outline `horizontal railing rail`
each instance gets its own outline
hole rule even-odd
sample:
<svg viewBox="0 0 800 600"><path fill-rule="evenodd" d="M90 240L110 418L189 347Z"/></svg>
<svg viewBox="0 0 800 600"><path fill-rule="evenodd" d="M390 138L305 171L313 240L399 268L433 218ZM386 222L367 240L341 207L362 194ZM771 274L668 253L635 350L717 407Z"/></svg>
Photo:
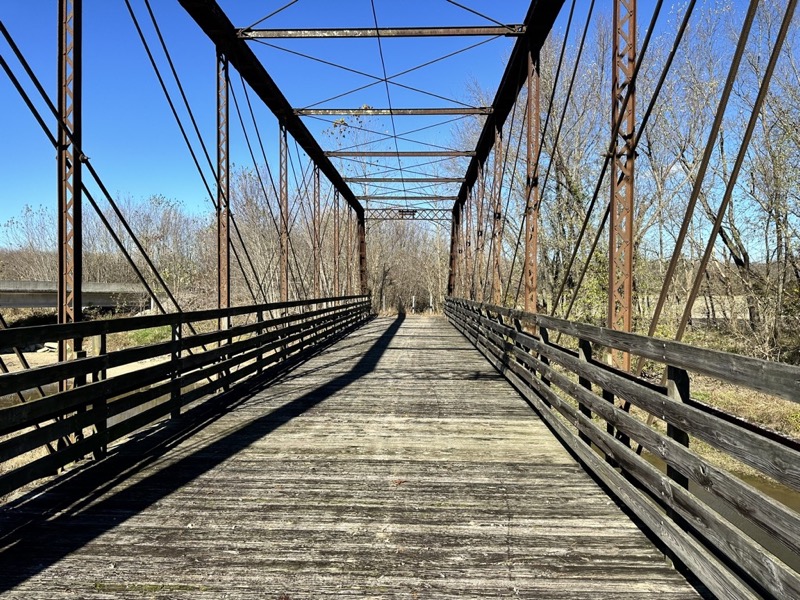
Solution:
<svg viewBox="0 0 800 600"><path fill-rule="evenodd" d="M530 402L566 446L663 542L664 546L716 595L723 598L770 597L800 597L800 515L789 506L770 497L709 456L706 447L757 470L773 481L796 491L800 490L800 453L797 441L691 399L689 371L798 402L799 397L800 368L598 327L449 297L444 305L447 317ZM609 366L594 356L597 347L622 350L666 366L666 387ZM613 402L616 397L637 409L636 415ZM561 345L552 341L559 334L566 338ZM644 448L655 460L640 455Z"/></svg>
<svg viewBox="0 0 800 600"><path fill-rule="evenodd" d="M0 347L16 347L81 338L97 338L95 355L0 375L0 396L6 405L0 409L0 497L89 455L103 457L110 443L159 420L180 415L182 407L233 386L254 375L274 376L313 353L317 348L364 322L371 312L369 296L343 297L116 319L60 325L11 328L0 331ZM108 336L168 326L169 340L108 351Z"/></svg>

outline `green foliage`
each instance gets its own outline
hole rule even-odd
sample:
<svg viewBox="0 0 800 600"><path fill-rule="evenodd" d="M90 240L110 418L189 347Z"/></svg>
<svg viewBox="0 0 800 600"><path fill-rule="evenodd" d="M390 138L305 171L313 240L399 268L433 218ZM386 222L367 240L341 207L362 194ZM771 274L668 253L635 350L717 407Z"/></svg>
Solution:
<svg viewBox="0 0 800 600"><path fill-rule="evenodd" d="M169 340L171 337L171 328L168 326L164 326L160 327L156 327L143 329L129 332L128 336L129 336L130 345L135 346L140 346L149 345Z"/></svg>

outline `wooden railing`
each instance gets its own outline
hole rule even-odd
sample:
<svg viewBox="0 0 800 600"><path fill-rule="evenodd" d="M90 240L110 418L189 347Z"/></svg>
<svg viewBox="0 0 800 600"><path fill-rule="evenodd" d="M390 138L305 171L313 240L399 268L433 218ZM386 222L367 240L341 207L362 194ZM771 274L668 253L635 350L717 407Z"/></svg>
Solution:
<svg viewBox="0 0 800 600"><path fill-rule="evenodd" d="M755 597L800 598L800 516L795 510L763 493L692 446L695 439L796 492L800 490L800 446L799 442L691 399L689 371L794 401L800 401L800 368L572 322L449 297L444 307L448 318L525 397L567 447L662 541L668 553L686 566L715 596L734 599ZM618 349L666 366L666 386L658 385L609 366L592 355L599 349ZM640 455L642 448L657 458L649 461ZM626 409L629 405L639 409L635 415ZM615 397L626 403L623 407L614 402Z"/></svg>
<svg viewBox="0 0 800 600"><path fill-rule="evenodd" d="M12 405L0 409L0 497L88 455L103 457L110 443L162 418L179 416L181 408L255 375L272 376L307 357L323 344L363 322L371 312L367 295L159 315L102 320L70 324L12 328L0 331L0 348L20 347L65 340L94 338L95 356L80 356L64 362L0 375L0 397ZM108 335L156 329L168 332L168 341L108 351Z"/></svg>

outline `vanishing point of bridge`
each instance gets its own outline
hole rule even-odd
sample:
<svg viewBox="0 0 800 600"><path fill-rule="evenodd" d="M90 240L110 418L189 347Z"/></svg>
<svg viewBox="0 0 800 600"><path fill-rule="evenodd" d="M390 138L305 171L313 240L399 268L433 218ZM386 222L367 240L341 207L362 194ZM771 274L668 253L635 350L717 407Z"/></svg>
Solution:
<svg viewBox="0 0 800 600"><path fill-rule="evenodd" d="M217 215L216 309L183 310L83 151L80 126L81 1L60 0L59 99L52 103L4 24L1 35L59 123L55 135L4 56L3 68L57 150L59 174L59 323L9 328L0 318L0 347L15 352L19 368L0 362L0 496L0 594L9 598L113 598L515 597L544 598L652 597L800 598L800 519L796 503L753 483L765 480L790 494L800 491L800 442L693 398L691 378L698 375L797 403L800 368L680 343L708 258L704 257L675 341L653 337L668 287L661 293L649 337L631 333L634 173L641 124L634 111L637 56L635 1L616 0L614 6L612 140L597 190L609 171L610 217L608 328L548 316L537 295L539 162L543 106L539 91L539 54L564 3L533 1L521 24L468 28L378 28L329 30L236 29L214 0L179 0L217 50L217 168L208 188ZM247 43L277 38L502 36L516 40L491 107L293 109ZM232 70L277 117L280 132L275 293L264 286L229 208L229 95ZM368 219L446 219L451 227L449 278L442 316L376 316L367 274ZM438 151L323 150L301 119L322 112L350 115L482 115L482 129L474 149ZM83 321L81 227L84 198L111 227L83 178L92 179L134 246L115 238L161 314ZM371 196L353 194L350 183L409 183L408 174L344 178L332 160L434 158L467 160L464 177L427 176L431 184L457 186L454 196L403 196L399 205L367 210ZM290 232L288 142L290 135L309 159L310 267L300 269ZM525 216L519 227L520 267L503 254L508 144L504 135L526 141ZM23 348L57 342L59 361L30 369ZM328 183L333 195L333 245L325 249L320 191ZM231 259L237 262L253 303L231 306ZM121 333L166 331L164 338L132 347L116 344ZM772 51L778 55L797 2L789 0ZM521 104L525 115L515 133L507 122ZM662 379L642 376L645 361ZM746 19L739 44L745 45L750 27ZM732 462L758 475L747 479ZM349 241L339 243L346 222Z"/></svg>

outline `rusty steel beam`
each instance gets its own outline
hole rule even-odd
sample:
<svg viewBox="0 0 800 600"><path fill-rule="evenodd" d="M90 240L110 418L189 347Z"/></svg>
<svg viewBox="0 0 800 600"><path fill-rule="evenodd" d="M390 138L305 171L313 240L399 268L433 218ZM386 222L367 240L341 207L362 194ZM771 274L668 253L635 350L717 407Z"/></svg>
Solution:
<svg viewBox="0 0 800 600"><path fill-rule="evenodd" d="M503 304L502 292L503 292L501 267L502 235L502 182L504 166L503 137L502 127L496 130L496 137L494 155L494 174L492 186L493 218L492 240L493 262L492 297L493 303L499 306Z"/></svg>
<svg viewBox="0 0 800 600"><path fill-rule="evenodd" d="M447 288L447 296L453 296L456 292L456 282L458 275L458 258L457 253L460 235L460 231L461 211L459 206L454 206L450 212L452 217L451 228L451 237L449 263L448 283Z"/></svg>
<svg viewBox="0 0 800 600"><path fill-rule="evenodd" d="M483 165L479 163L478 170L476 203L477 207L476 240L477 279L476 283L477 291L476 301L483 302L485 299L485 281L483 264L485 264L485 181L483 170Z"/></svg>
<svg viewBox="0 0 800 600"><path fill-rule="evenodd" d="M492 107L461 107L459 108L331 108L295 109L295 114L299 116L337 116L341 115L348 116L454 116L477 115L487 115L492 113Z"/></svg>
<svg viewBox="0 0 800 600"><path fill-rule="evenodd" d="M538 230L539 208L538 165L536 159L539 153L540 135L540 71L539 56L529 51L528 59L526 139L526 197L525 220L524 275L524 311L529 312L537 312L538 296Z"/></svg>
<svg viewBox="0 0 800 600"><path fill-rule="evenodd" d="M320 246L320 174L318 166L314 166L313 173L313 205L312 209L313 233L312 245L313 261L313 292L314 298L320 298L320 292L321 259Z"/></svg>
<svg viewBox="0 0 800 600"><path fill-rule="evenodd" d="M58 172L58 234L59 242L58 265L58 323L73 323L81 320L82 313L82 165L84 158L80 153L82 142L82 0L59 0L59 17L58 40L59 52L58 75L58 117L63 126L58 128L57 168ZM58 343L58 360L63 361L68 358L69 348L65 340ZM76 354L82 351L82 340L77 338L72 341L72 351Z"/></svg>
<svg viewBox="0 0 800 600"><path fill-rule="evenodd" d="M279 122L292 136L345 200L358 215L364 209L300 118L295 114L291 106L259 60L248 46L246 41L238 37L238 31L215 0L179 0L180 4L234 67L277 118Z"/></svg>
<svg viewBox="0 0 800 600"><path fill-rule="evenodd" d="M505 123L526 79L528 51L538 52L549 34L565 0L552 0L547 2L539 1L532 1L523 23L526 28L525 35L517 39L494 99L492 103L493 113L486 118L473 157L467 169L464 182L461 187L457 202L463 205L466 201L469 190L478 179L479 167L487 160L495 141L495 131Z"/></svg>
<svg viewBox="0 0 800 600"><path fill-rule="evenodd" d="M340 297L340 280L339 276L340 262L340 222L339 199L338 191L334 191L334 211L333 250L333 289L334 297Z"/></svg>
<svg viewBox="0 0 800 600"><path fill-rule="evenodd" d="M368 287L367 256L366 251L366 230L365 215L363 211L361 214L357 215L357 232L358 254L359 276L359 284L360 294L365 295L369 294Z"/></svg>
<svg viewBox="0 0 800 600"><path fill-rule="evenodd" d="M446 209L413 208L397 207L388 207L386 208L369 208L365 209L365 214L367 219L376 221L387 220L412 220L439 221L450 221L452 214L452 209Z"/></svg>
<svg viewBox="0 0 800 600"><path fill-rule="evenodd" d="M458 253L457 280L457 296L462 298L466 296L467 285L466 276L468 272L466 260L467 254L467 248L469 237L466 221L468 209L468 202L460 209L460 224L458 233L459 237Z"/></svg>
<svg viewBox="0 0 800 600"><path fill-rule="evenodd" d="M285 127L281 125L279 133L279 197L280 211L279 272L279 290L281 302L287 302L289 293L289 215L288 192L288 148L287 131Z"/></svg>
<svg viewBox="0 0 800 600"><path fill-rule="evenodd" d="M464 178L434 177L423 177L419 178L409 177L351 177L344 180L349 183L407 183L411 184L422 183L440 184L449 183L462 183Z"/></svg>
<svg viewBox="0 0 800 600"><path fill-rule="evenodd" d="M436 195L424 196L420 195L414 196L396 196L374 195L357 196L360 200L367 201L379 200L403 202L405 201L414 202L426 202L451 201L455 199L455 196L446 196Z"/></svg>
<svg viewBox="0 0 800 600"><path fill-rule="evenodd" d="M411 37L484 36L488 37L497 36L515 37L524 35L526 29L524 25L518 24L509 25L452 27L410 27L388 28L342 28L334 29L330 28L288 29L243 29L238 31L238 36L242 39L287 39L298 38L302 39L313 38L361 38L384 37Z"/></svg>
<svg viewBox="0 0 800 600"><path fill-rule="evenodd" d="M393 151L326 151L324 154L328 157L346 158L353 157L397 157L401 158L412 157L473 157L477 154L473 151L401 151L397 152Z"/></svg>
<svg viewBox="0 0 800 600"><path fill-rule="evenodd" d="M475 300L474 268L472 242L473 236L472 218L473 210L473 190L470 189L465 207L464 229L465 259L465 276L466 280L465 285L465 296L471 300Z"/></svg>
<svg viewBox="0 0 800 600"><path fill-rule="evenodd" d="M611 121L612 131L618 120L620 124L614 144L611 178L609 267L608 328L627 332L631 329L633 263L634 191L635 90L632 78L636 60L636 0L614 0L613 27L612 110ZM630 354L615 350L612 354L613 365L626 370L630 370ZM625 97L629 92L631 97L625 106Z"/></svg>
<svg viewBox="0 0 800 600"><path fill-rule="evenodd" d="M217 274L218 278L217 293L217 308L230 308L231 291L230 286L230 238L229 173L230 169L229 152L229 85L228 62L224 55L218 52L217 57L217 206ZM218 324L220 329L227 328L228 324L220 320Z"/></svg>
<svg viewBox="0 0 800 600"><path fill-rule="evenodd" d="M346 294L351 296L353 291L352 286L352 276L353 250L352 213L351 211L347 211L347 238L346 247L347 249L345 271L346 281Z"/></svg>

